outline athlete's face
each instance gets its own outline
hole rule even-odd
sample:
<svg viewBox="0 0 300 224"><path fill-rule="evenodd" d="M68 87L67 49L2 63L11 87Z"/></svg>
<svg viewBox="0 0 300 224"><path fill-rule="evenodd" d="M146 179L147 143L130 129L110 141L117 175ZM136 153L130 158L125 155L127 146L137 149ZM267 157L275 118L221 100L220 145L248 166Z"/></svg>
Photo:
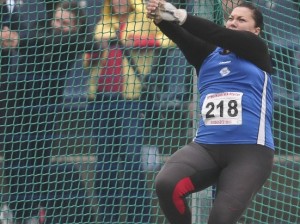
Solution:
<svg viewBox="0 0 300 224"><path fill-rule="evenodd" d="M245 7L237 7L235 8L234 8L228 19L226 23L226 28L235 30L248 31L253 33L257 35L259 35L260 31L260 27L256 27L255 21L253 17L253 13L252 10Z"/></svg>

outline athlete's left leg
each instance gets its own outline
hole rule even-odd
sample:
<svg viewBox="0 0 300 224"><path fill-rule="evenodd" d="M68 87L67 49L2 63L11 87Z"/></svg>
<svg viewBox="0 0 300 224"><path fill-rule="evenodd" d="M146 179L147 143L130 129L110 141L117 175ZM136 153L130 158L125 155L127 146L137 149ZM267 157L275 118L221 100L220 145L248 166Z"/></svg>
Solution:
<svg viewBox="0 0 300 224"><path fill-rule="evenodd" d="M233 146L228 146L222 150L220 156L223 160L224 167L221 172L217 185L217 193L208 223L211 224L223 224L236 223L251 201L252 198L263 185L269 176L272 169L274 151L261 145L235 145Z"/></svg>

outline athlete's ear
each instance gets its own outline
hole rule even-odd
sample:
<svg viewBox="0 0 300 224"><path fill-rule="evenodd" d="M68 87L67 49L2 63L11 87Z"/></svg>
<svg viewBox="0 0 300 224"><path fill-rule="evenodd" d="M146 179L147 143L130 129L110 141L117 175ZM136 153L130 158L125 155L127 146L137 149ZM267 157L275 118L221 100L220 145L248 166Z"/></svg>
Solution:
<svg viewBox="0 0 300 224"><path fill-rule="evenodd" d="M261 31L261 28L260 27L256 27L254 33L257 35L259 35Z"/></svg>

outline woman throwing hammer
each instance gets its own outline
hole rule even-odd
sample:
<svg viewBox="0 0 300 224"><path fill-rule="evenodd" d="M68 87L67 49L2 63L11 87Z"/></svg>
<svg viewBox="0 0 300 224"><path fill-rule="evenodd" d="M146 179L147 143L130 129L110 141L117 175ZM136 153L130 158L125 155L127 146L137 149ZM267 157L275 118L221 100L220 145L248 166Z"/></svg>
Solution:
<svg viewBox="0 0 300 224"><path fill-rule="evenodd" d="M251 4L243 3L234 8L229 17L225 28L205 19L187 14L185 10L175 8L172 4L155 0L150 0L147 5L148 18L152 18L159 29L178 45L191 65L195 66L198 77L198 88L200 95L199 101L201 116L199 126L193 141L173 154L156 177L156 189L160 205L168 220L173 224L191 224L191 213L185 198L189 194L203 190L212 185L216 184L217 192L209 218L208 224L228 224L237 222L249 204L252 198L263 185L271 173L274 154L274 146L272 132L272 114L273 100L272 85L270 75L272 68L267 46L259 36L263 26L263 17L260 11Z"/></svg>

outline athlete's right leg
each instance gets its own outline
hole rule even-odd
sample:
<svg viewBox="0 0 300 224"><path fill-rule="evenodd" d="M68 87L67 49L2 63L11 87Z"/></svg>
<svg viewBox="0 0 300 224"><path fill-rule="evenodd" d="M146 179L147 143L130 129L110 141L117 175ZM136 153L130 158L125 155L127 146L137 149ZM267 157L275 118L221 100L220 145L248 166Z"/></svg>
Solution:
<svg viewBox="0 0 300 224"><path fill-rule="evenodd" d="M215 183L219 173L219 169L215 162L207 152L201 145L192 142L173 154L156 177L156 190L160 205L160 207L171 224L191 224L191 213L186 201L185 197L192 193L206 188Z"/></svg>
<svg viewBox="0 0 300 224"><path fill-rule="evenodd" d="M223 164L223 168L219 176L217 186L217 192L213 207L211 211L208 223L211 224L229 224L236 223L249 205L252 199L268 178L272 170L274 151L262 145L228 145L220 149L216 149L221 159L220 164Z"/></svg>

